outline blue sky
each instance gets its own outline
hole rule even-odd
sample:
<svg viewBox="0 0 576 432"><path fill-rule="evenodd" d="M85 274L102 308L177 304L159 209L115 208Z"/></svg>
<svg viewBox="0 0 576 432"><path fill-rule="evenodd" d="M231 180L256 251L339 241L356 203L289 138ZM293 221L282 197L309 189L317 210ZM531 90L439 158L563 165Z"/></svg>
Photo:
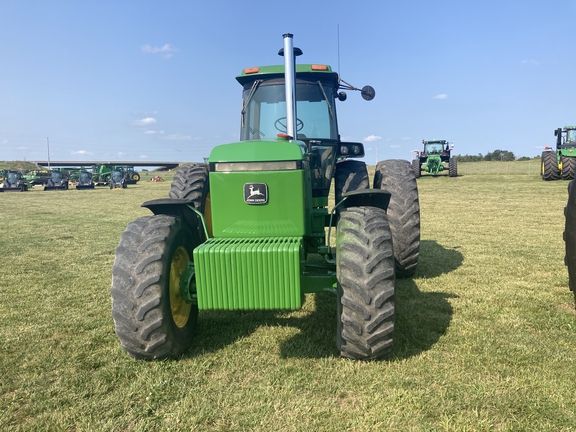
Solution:
<svg viewBox="0 0 576 432"><path fill-rule="evenodd" d="M510 150L518 156L538 156L546 145L554 145L553 129L576 123L575 57L572 51L575 39L576 0L442 1L248 1L51 1L1 0L0 5L0 160L46 160L49 137L51 160L90 160L201 161L215 145L237 141L240 127L241 88L234 78L245 67L281 63L282 33L294 33L294 44L303 50L302 63L327 63L338 69L338 27L340 44L340 72L343 79L358 87L373 85L377 98L367 103L355 92L349 92L348 100L337 105L342 138L365 142L367 163L390 158L412 159L412 150L421 148L421 139L445 139L455 143L455 154L484 154L495 149Z"/></svg>

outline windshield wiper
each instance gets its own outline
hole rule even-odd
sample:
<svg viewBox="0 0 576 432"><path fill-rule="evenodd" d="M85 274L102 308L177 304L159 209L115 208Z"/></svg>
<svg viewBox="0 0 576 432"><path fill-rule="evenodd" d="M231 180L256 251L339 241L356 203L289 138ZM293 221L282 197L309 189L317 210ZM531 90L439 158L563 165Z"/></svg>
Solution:
<svg viewBox="0 0 576 432"><path fill-rule="evenodd" d="M241 114L242 116L242 125L240 126L244 127L244 118L246 111L246 109L253 96L255 92L259 86L263 81L264 80L255 80L248 95L244 101L243 102Z"/></svg>
<svg viewBox="0 0 576 432"><path fill-rule="evenodd" d="M330 116L332 121L334 121L334 116L332 110L332 108L326 94L320 81L317 81L317 85L318 84L323 95L327 104Z"/></svg>

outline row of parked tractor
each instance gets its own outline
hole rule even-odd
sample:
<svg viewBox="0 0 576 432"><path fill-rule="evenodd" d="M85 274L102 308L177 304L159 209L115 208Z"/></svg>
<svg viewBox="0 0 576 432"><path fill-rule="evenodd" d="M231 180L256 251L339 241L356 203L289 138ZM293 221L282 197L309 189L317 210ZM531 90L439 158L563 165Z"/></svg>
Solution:
<svg viewBox="0 0 576 432"><path fill-rule="evenodd" d="M128 184L136 184L140 179L140 175L135 171L133 166L119 166L104 164L99 165L94 165L90 168L81 167L75 168L60 168L49 170L20 171L12 170L0 170L0 192L25 192L34 186L43 186L45 191L56 190L67 190L74 186L77 190L89 189L93 189L97 186L107 186L111 189L126 188Z"/></svg>

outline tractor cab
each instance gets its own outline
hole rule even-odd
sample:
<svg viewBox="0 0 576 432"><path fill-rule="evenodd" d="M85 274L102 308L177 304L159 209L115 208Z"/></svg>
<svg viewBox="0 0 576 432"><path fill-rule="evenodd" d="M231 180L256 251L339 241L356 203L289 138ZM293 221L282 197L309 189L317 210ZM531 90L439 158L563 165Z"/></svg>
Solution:
<svg viewBox="0 0 576 432"><path fill-rule="evenodd" d="M303 153L309 153L312 177L312 193L314 197L324 197L328 196L336 162L348 158L360 158L364 156L364 146L360 143L341 143L338 128L335 99L343 101L347 98L344 92L337 93L340 88L360 90L347 84L343 85L338 76L328 65L308 64L297 64L295 68L295 107L296 115L294 137L289 134L287 114L290 110L286 103L286 95L284 65L256 67L244 69L236 79L243 86L240 141L288 141L299 142ZM364 99L371 100L375 94L372 87L366 86L361 91ZM298 48L294 48L295 56L303 53ZM283 55L283 50L278 54Z"/></svg>
<svg viewBox="0 0 576 432"><path fill-rule="evenodd" d="M565 142L567 144L569 143L576 144L576 127L566 127Z"/></svg>
<svg viewBox="0 0 576 432"><path fill-rule="evenodd" d="M451 149L449 144L446 140L430 141L423 141L424 147L423 151L423 155L441 155L445 156L450 154Z"/></svg>

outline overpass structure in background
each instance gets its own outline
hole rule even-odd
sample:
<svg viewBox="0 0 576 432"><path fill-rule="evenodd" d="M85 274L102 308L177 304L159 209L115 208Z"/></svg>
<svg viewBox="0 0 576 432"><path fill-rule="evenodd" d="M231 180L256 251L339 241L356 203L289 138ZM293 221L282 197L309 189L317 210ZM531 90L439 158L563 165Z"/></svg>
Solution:
<svg viewBox="0 0 576 432"><path fill-rule="evenodd" d="M90 167L94 165L107 165L145 167L157 167L169 170L173 169L181 165L181 162L172 162L150 161L142 162L144 161L30 161L39 166L48 168L55 167Z"/></svg>

